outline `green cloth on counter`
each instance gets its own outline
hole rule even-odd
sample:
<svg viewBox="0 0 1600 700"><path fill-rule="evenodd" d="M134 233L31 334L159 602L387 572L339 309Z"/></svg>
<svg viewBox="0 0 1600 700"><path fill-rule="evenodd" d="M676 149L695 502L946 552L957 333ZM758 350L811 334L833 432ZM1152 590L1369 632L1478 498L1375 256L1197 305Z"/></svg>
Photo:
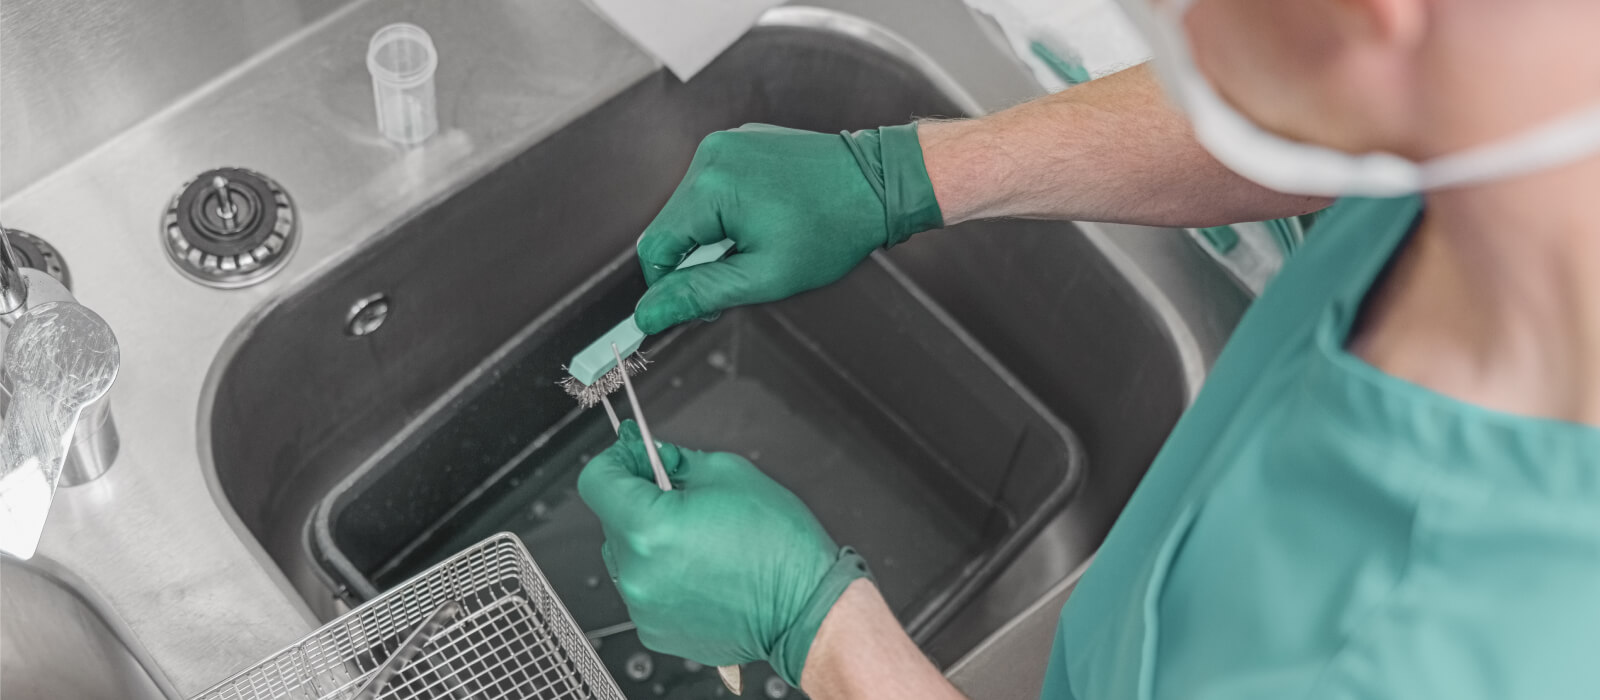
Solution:
<svg viewBox="0 0 1600 700"><path fill-rule="evenodd" d="M1236 248L1240 241L1240 236L1232 226L1225 225L1198 229L1199 233L1218 254L1226 255Z"/></svg>

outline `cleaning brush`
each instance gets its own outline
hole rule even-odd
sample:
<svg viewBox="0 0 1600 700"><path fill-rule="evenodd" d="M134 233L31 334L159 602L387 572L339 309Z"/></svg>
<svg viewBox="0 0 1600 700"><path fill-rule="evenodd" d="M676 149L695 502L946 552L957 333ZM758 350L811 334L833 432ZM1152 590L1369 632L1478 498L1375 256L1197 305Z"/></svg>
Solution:
<svg viewBox="0 0 1600 700"><path fill-rule="evenodd" d="M561 387L584 408L590 408L602 402L605 398L623 387L624 372L629 376L636 375L648 367L648 360L638 353L638 342L642 342L643 337L631 316L621 324L615 327L587 350L576 355L571 364L563 368L570 374L560 382ZM608 352L614 344L624 355L621 366L613 359L609 361L598 361L589 350L604 347ZM636 342L628 343L634 336L638 336Z"/></svg>
<svg viewBox="0 0 1600 700"><path fill-rule="evenodd" d="M570 375L559 383L567 393L575 398L582 407L589 408L603 403L603 399L623 387L623 374L635 375L647 368L648 362L638 351L646 336L638 327L632 314L575 355L569 365L564 368ZM697 248L677 266L678 270L721 259L734 245L733 240L724 240ZM613 346L619 351L622 360L619 365Z"/></svg>

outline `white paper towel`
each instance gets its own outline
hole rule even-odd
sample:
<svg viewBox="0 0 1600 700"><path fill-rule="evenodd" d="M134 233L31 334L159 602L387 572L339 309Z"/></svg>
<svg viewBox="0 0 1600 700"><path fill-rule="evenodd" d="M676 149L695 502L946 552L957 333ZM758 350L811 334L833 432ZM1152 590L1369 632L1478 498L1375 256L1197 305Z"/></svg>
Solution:
<svg viewBox="0 0 1600 700"><path fill-rule="evenodd" d="M748 31L767 9L782 4L783 0L590 0L600 13L682 80L687 81Z"/></svg>
<svg viewBox="0 0 1600 700"><path fill-rule="evenodd" d="M968 5L994 18L1011 44L1014 52L1032 71L1040 84L1052 92L1068 85L1032 52L1032 44L1039 41L1058 55L1082 66L1093 77L1100 77L1148 60L1151 52L1135 27L1113 0L967 0Z"/></svg>

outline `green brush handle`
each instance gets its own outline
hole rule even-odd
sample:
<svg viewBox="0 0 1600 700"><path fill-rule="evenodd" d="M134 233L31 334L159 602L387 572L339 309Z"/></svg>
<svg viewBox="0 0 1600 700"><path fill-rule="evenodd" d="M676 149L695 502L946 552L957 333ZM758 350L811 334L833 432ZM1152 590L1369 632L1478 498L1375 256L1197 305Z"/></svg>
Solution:
<svg viewBox="0 0 1600 700"><path fill-rule="evenodd" d="M629 316L575 355L568 365L570 374L585 385L590 385L617 365L612 349L613 344L622 356L626 357L638 351L646 336L638 327L631 313ZM735 244L729 238L715 243L701 246L692 251L675 269L680 270L697 265L721 260Z"/></svg>

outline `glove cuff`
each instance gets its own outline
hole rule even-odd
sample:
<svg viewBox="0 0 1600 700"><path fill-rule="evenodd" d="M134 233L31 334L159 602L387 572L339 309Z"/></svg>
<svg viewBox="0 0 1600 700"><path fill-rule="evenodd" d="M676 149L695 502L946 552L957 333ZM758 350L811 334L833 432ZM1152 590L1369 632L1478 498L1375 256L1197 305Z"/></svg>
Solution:
<svg viewBox="0 0 1600 700"><path fill-rule="evenodd" d="M841 132L842 137L869 183L884 205L886 235L883 247L889 248L910 238L913 234L942 227L944 222L924 161L915 123L854 132Z"/></svg>
<svg viewBox="0 0 1600 700"><path fill-rule="evenodd" d="M799 688L804 665L815 637L828 613L850 584L861 577L872 578L864 559L850 547L842 547L834 562L807 600L802 612L778 640L769 663L791 687Z"/></svg>

